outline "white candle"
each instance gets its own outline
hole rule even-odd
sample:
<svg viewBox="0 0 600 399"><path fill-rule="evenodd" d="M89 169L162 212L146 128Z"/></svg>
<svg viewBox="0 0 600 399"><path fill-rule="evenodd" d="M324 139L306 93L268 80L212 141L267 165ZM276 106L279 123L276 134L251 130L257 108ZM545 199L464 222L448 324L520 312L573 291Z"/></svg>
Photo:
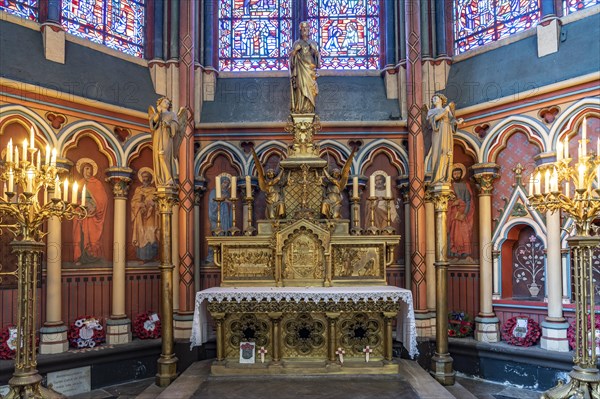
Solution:
<svg viewBox="0 0 600 399"><path fill-rule="evenodd" d="M82 190L82 197L81 206L84 207L86 203L86 193L87 189L85 184L84 183Z"/></svg>
<svg viewBox="0 0 600 399"><path fill-rule="evenodd" d="M22 151L22 155L23 161L27 161L27 154L28 142L26 138L23 143Z"/></svg>
<svg viewBox="0 0 600 399"><path fill-rule="evenodd" d="M78 201L78 183L76 182L74 182L72 186L72 191L71 200L73 203L77 203Z"/></svg>
<svg viewBox="0 0 600 399"><path fill-rule="evenodd" d="M231 179L231 186L230 190L231 192L230 199L232 200L236 200L237 198L237 178L236 176L232 176Z"/></svg>
<svg viewBox="0 0 600 399"><path fill-rule="evenodd" d="M533 175L530 175L529 184L528 194L529 196L533 196L534 194L534 179Z"/></svg>
<svg viewBox="0 0 600 399"><path fill-rule="evenodd" d="M50 163L50 158L51 152L50 154L50 149L49 145L46 145L45 160L45 165L48 167Z"/></svg>
<svg viewBox="0 0 600 399"><path fill-rule="evenodd" d="M41 170L41 150L37 151L37 163L36 161L37 169L40 170Z"/></svg>
<svg viewBox="0 0 600 399"><path fill-rule="evenodd" d="M19 155L18 146L15 146L14 151L14 162L18 167L19 161Z"/></svg>
<svg viewBox="0 0 600 399"><path fill-rule="evenodd" d="M30 138L29 142L30 146L32 149L35 148L34 134L34 130L33 125L30 129Z"/></svg>
<svg viewBox="0 0 600 399"><path fill-rule="evenodd" d="M568 137L565 137L564 144L565 158L568 159L569 157L569 148Z"/></svg>
<svg viewBox="0 0 600 399"><path fill-rule="evenodd" d="M55 167L56 165L57 153L56 148L54 148L52 149L51 166Z"/></svg>
<svg viewBox="0 0 600 399"><path fill-rule="evenodd" d="M541 193L541 172L538 171L536 175L535 188L535 194L537 195Z"/></svg>
<svg viewBox="0 0 600 399"><path fill-rule="evenodd" d="M568 197L570 196L570 183L571 182L567 181L565 183L565 188L564 195Z"/></svg>
<svg viewBox="0 0 600 399"><path fill-rule="evenodd" d="M554 169L551 178L551 190L553 193L558 192L558 176L557 171L558 170Z"/></svg>
<svg viewBox="0 0 600 399"><path fill-rule="evenodd" d="M215 181L216 187L215 189L216 191L215 195L216 199L221 199L221 178L220 176L216 176Z"/></svg>
<svg viewBox="0 0 600 399"><path fill-rule="evenodd" d="M358 192L359 192L358 181L358 176L354 176L353 179L353 198L357 198L359 197Z"/></svg>
<svg viewBox="0 0 600 399"><path fill-rule="evenodd" d="M60 199L60 186L59 179L58 175L55 177L54 192L53 198L58 199Z"/></svg>
<svg viewBox="0 0 600 399"><path fill-rule="evenodd" d="M246 198L252 198L251 191L251 176L246 176L245 179L246 194Z"/></svg>
<svg viewBox="0 0 600 399"><path fill-rule="evenodd" d="M551 192L550 191L550 170L546 168L545 175L544 189L545 193Z"/></svg>
<svg viewBox="0 0 600 399"><path fill-rule="evenodd" d="M26 177L26 191L29 193L33 193L33 185L34 171L31 169L30 168L27 172Z"/></svg>
<svg viewBox="0 0 600 399"><path fill-rule="evenodd" d="M386 176L386 198L391 198L391 178L390 176Z"/></svg>
<svg viewBox="0 0 600 399"><path fill-rule="evenodd" d="M578 166L578 178L579 176L578 187L580 189L584 189L584 182L585 172L586 168L584 163L580 162Z"/></svg>
<svg viewBox="0 0 600 399"><path fill-rule="evenodd" d="M371 197L375 197L375 177L376 176L372 175L370 177L370 182L369 186L370 192L369 190L370 196Z"/></svg>
<svg viewBox="0 0 600 399"><path fill-rule="evenodd" d="M68 202L68 180L69 179L65 178L63 186L63 201Z"/></svg>
<svg viewBox="0 0 600 399"><path fill-rule="evenodd" d="M14 173L11 168L11 170L8 171L8 192L14 192Z"/></svg>
<svg viewBox="0 0 600 399"><path fill-rule="evenodd" d="M7 152L6 159L8 163L12 162L13 158L12 150L13 152L12 138L11 138L8 143L7 148Z"/></svg>
<svg viewBox="0 0 600 399"><path fill-rule="evenodd" d="M556 155L557 161L560 161L562 159L563 153L563 146L561 141L559 140L558 139L556 151Z"/></svg>

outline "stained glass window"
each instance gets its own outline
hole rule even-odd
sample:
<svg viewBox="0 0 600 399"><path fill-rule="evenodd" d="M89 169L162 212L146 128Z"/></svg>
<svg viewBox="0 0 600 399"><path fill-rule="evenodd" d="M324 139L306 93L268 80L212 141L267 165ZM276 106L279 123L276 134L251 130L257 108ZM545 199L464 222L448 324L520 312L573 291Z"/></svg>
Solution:
<svg viewBox="0 0 600 399"><path fill-rule="evenodd" d="M454 40L455 53L459 54L472 49L498 40L537 25L540 18L540 0L454 0Z"/></svg>
<svg viewBox="0 0 600 399"><path fill-rule="evenodd" d="M350 70L373 69L379 69L380 65L380 0L307 0L307 7L311 28L311 37L319 43L322 59L321 69L346 69Z"/></svg>
<svg viewBox="0 0 600 399"><path fill-rule="evenodd" d="M291 0L219 0L219 68L223 71L261 71L284 70L288 68L287 56L291 42L292 23Z"/></svg>
<svg viewBox="0 0 600 399"><path fill-rule="evenodd" d="M144 0L62 0L62 16L61 21L67 32L92 41L137 57L143 57L145 14Z"/></svg>
<svg viewBox="0 0 600 399"><path fill-rule="evenodd" d="M38 13L39 5L38 0L0 0L0 11L4 11L22 18L24 18L36 21L38 20Z"/></svg>
<svg viewBox="0 0 600 399"><path fill-rule="evenodd" d="M563 0L563 15L567 15L580 10L600 4L600 0Z"/></svg>

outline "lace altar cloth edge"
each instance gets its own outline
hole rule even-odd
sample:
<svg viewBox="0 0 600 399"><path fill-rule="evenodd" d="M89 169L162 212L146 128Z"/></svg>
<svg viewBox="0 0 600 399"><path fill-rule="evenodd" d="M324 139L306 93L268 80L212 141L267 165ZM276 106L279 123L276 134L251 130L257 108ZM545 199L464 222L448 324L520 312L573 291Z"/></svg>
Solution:
<svg viewBox="0 0 600 399"><path fill-rule="evenodd" d="M382 300L403 301L397 316L396 340L403 342L404 346L408 343L407 349L412 359L418 355L417 342L417 336L412 295L411 291L393 286L360 286L358 287L215 287L197 292L196 296L192 330L190 341L192 347L201 345L207 341L208 335L207 311L206 303L215 301L219 302L228 301L234 301L238 302L254 300L259 301L263 300L279 302L283 301L288 302L330 301L337 303L341 301L346 302L355 302L371 300Z"/></svg>

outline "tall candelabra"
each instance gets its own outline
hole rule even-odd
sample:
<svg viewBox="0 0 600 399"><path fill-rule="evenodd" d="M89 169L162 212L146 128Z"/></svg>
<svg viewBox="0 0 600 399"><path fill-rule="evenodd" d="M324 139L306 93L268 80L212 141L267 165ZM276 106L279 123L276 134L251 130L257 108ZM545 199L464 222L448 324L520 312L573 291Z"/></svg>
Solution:
<svg viewBox="0 0 600 399"><path fill-rule="evenodd" d="M0 199L0 229L10 231L15 237L10 246L17 257L16 272L0 272L0 280L4 274L17 277L18 294L17 313L17 338L14 374L9 381L10 390L4 399L23 398L46 398L60 395L41 386L42 379L36 368L36 323L37 301L36 288L38 269L45 244L41 241L44 235L43 225L51 216L63 219L84 218L86 214L85 205L85 185L82 192L81 202L79 202L79 191L76 182L69 191L69 181L59 184L58 173L56 166L56 151L46 147L45 162L42 163L41 150L35 148L33 128L29 144L26 139L21 149L12 145L12 139L8 144L4 160L0 162L0 182L4 185ZM59 185L63 186L62 194Z"/></svg>
<svg viewBox="0 0 600 399"><path fill-rule="evenodd" d="M567 239L571 251L573 264L576 311L576 341L574 357L574 366L569 374L572 380L567 384L561 383L543 394L543 398L553 399L577 397L586 398L600 398L600 375L597 365L597 359L594 340L589 337L591 328L592 337L595 326L595 296L592 259L594 249L600 245L600 237L593 227L594 219L600 215L600 142L599 138L596 153L588 153L584 120L582 138L579 142L578 160L573 166L568 151L568 142L560 143L557 147L557 160L538 169L529 183L529 204L541 212L550 211L563 211L574 220L575 234ZM571 192L571 180L575 187ZM542 177L545 183L542 189Z"/></svg>

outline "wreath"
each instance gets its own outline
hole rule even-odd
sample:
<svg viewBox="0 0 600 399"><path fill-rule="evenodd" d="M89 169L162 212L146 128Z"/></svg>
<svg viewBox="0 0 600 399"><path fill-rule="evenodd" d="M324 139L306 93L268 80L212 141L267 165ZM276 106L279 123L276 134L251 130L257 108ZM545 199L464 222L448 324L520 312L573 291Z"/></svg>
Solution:
<svg viewBox="0 0 600 399"><path fill-rule="evenodd" d="M72 347L80 349L87 348L92 348L104 342L105 342L105 331L101 324L99 319L89 316L84 316L76 319L71 325L68 332L68 339Z"/></svg>
<svg viewBox="0 0 600 399"><path fill-rule="evenodd" d="M161 323L159 317L156 312L149 311L144 313L138 314L135 319L133 325L133 331L136 336L141 339L153 339L161 337Z"/></svg>
<svg viewBox="0 0 600 399"><path fill-rule="evenodd" d="M14 358L16 354L17 342L17 327L11 325L4 328L0 333L0 359L5 360L15 359ZM39 345L39 336L36 335L36 349Z"/></svg>
<svg viewBox="0 0 600 399"><path fill-rule="evenodd" d="M501 332L502 339L511 345L528 347L537 343L541 336L541 328L537 322L526 316L523 315L510 318L506 320L502 327Z"/></svg>
<svg viewBox="0 0 600 399"><path fill-rule="evenodd" d="M472 335L473 331L473 321L467 313L463 312L450 312L448 315L448 337L466 337Z"/></svg>
<svg viewBox="0 0 600 399"><path fill-rule="evenodd" d="M571 349L575 349L576 343L576 325L575 327L576 319L570 325L567 331L567 338ZM596 315L595 322L595 340L596 352L598 352L600 345L600 315ZM588 313L588 321L587 325L591 327L591 316ZM588 339L591 339L590 332L591 334L591 328L588 331Z"/></svg>

